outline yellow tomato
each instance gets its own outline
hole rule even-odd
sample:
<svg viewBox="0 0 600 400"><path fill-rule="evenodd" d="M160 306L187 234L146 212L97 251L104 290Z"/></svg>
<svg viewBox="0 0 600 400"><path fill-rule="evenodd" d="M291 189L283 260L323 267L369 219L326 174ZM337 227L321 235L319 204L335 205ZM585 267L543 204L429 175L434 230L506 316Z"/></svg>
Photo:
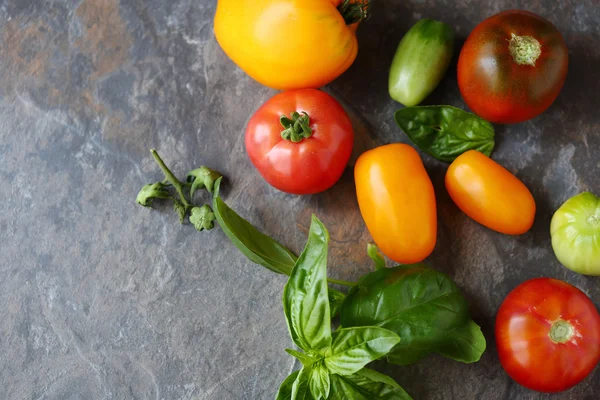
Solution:
<svg viewBox="0 0 600 400"><path fill-rule="evenodd" d="M360 156L355 165L355 179L357 196L361 214L374 241L384 254L394 261L405 264L420 262L432 252L436 244L437 223L435 195L432 183L417 152L411 146L404 144L390 144L366 152Z"/></svg>
<svg viewBox="0 0 600 400"><path fill-rule="evenodd" d="M343 0L219 0L214 23L215 36L224 51L237 65L258 82L273 88L283 90L306 88L318 88L332 81L345 71L355 60L359 48L355 34L357 23L347 24L342 14L338 9ZM345 12L347 21L357 20L356 13L350 15L351 8ZM365 1L362 9L365 14L369 3ZM357 3L353 3L346 7L355 7Z"/></svg>
<svg viewBox="0 0 600 400"><path fill-rule="evenodd" d="M462 154L450 165L445 178L446 187L451 198L462 211L477 222L491 229L505 234L518 235L527 232L533 224L535 215L536 207L534 199L528 188L517 178L503 167L485 155L472 149Z"/></svg>

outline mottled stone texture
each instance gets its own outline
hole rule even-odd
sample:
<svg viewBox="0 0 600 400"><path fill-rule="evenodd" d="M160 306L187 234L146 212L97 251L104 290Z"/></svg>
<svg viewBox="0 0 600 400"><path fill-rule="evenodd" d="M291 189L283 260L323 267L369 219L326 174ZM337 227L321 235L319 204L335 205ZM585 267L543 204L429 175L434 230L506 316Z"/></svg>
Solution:
<svg viewBox="0 0 600 400"><path fill-rule="evenodd" d="M212 34L213 0L0 0L0 399L212 399L271 399L285 376L298 366L283 350L290 345L280 300L285 278L249 263L218 230L200 233L180 224L171 209L148 210L133 204L140 186L162 178L147 150L155 146L179 174L205 163L230 177L224 197L241 214L297 252L302 247L312 212L322 218L332 233L331 276L354 280L371 269L364 250L369 238L356 204L351 168L334 188L317 196L299 197L283 194L269 187L252 167L243 149L243 129L248 116L275 92L252 81L225 57ZM495 1L375 0L372 19L359 28L360 53L353 67L326 89L340 99L351 114L357 131L357 153L375 145L408 140L393 122L392 113L400 106L387 96L387 70L400 37L416 20L425 17L443 20L455 26L460 44L479 21L506 8L525 8L551 19L564 35L570 51L570 72L565 86L554 106L535 120L513 126L497 126L498 142L494 157L531 187L539 208L533 231L517 238L497 234L469 220L451 202L442 184L446 165L423 156L438 196L440 229L437 247L427 263L451 275L469 298L475 320L483 326L489 345L481 362L468 366L433 356L407 368L378 363L376 367L396 378L415 399L547 399L512 382L499 366L493 339L494 315L504 296L521 281L538 276L556 277L574 283L600 305L600 280L571 273L557 262L550 247L549 222L553 212L563 201L582 190L600 191L600 99L600 4L597 0ZM464 106L457 88L454 67L427 103ZM600 399L600 368L575 388L552 399Z"/></svg>

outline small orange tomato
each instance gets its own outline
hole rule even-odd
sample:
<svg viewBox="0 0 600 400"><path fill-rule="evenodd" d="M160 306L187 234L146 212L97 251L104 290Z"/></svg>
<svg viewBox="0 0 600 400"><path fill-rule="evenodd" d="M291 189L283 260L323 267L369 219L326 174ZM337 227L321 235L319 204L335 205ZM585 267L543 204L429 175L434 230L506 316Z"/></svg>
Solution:
<svg viewBox="0 0 600 400"><path fill-rule="evenodd" d="M433 251L436 242L437 228L436 203L433 186L419 155L411 146L404 144L390 144L373 149L361 155L355 164L355 179L358 202L363 219L376 244L386 256L399 263L408 264L422 261Z"/></svg>
<svg viewBox="0 0 600 400"><path fill-rule="evenodd" d="M477 222L491 229L505 234L518 235L527 232L533 224L536 208L535 202L531 193L523 183L506 169L485 155L472 149L460 155L450 166L446 174L445 181L447 190L451 198L462 211Z"/></svg>

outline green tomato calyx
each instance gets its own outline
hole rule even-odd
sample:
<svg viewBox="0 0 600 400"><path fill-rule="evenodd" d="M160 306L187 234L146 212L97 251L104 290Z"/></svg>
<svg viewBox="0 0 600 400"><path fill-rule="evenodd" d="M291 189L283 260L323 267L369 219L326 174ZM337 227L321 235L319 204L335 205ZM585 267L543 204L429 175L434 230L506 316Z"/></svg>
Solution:
<svg viewBox="0 0 600 400"><path fill-rule="evenodd" d="M542 47L538 40L531 36L519 36L511 33L511 38L509 42L509 50L515 62L519 65L527 65L534 66L541 53L541 49Z"/></svg>
<svg viewBox="0 0 600 400"><path fill-rule="evenodd" d="M570 340L574 334L574 330L573 326L569 322L562 320L558 320L552 324L549 334L552 341L556 343L564 343Z"/></svg>
<svg viewBox="0 0 600 400"><path fill-rule="evenodd" d="M281 137L285 140L288 140L297 143L303 140L303 139L311 137L313 133L310 127L310 119L308 114L303 111L302 113L294 112L290 113L290 118L284 115L280 116L280 123L284 129L281 133Z"/></svg>
<svg viewBox="0 0 600 400"><path fill-rule="evenodd" d="M369 18L370 16L370 12L371 4L370 0L355 1L345 0L337 7L347 25L351 25L360 22Z"/></svg>
<svg viewBox="0 0 600 400"><path fill-rule="evenodd" d="M589 216L588 216L586 220L587 224L593 227L594 226L598 225L600 222L600 215L597 215L593 214Z"/></svg>

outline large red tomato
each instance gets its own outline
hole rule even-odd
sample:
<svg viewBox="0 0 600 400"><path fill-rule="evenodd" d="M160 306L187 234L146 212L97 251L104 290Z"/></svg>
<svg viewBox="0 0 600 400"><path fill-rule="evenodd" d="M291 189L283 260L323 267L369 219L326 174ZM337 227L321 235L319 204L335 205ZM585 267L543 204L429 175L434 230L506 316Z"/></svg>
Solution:
<svg viewBox="0 0 600 400"><path fill-rule="evenodd" d="M460 53L458 64L458 83L463 98L471 110L485 119L497 123L514 123L531 119L546 110L555 100L563 85L567 73L568 61L568 52L562 35L550 22L532 12L517 10L512 10L499 13L481 22L469 35Z"/></svg>
<svg viewBox="0 0 600 400"><path fill-rule="evenodd" d="M520 384L531 389L544 392L557 392L565 390L580 382L592 371L600 359L600 316L591 300L579 289L563 281L547 278L539 278L527 281L516 287L505 299L498 312L496 320L496 338L500 362L507 373Z"/></svg>
<svg viewBox="0 0 600 400"><path fill-rule="evenodd" d="M312 194L326 190L339 180L351 155L354 137L351 122L341 105L331 96L321 91L313 89L302 89L283 92L276 95L266 102L251 118L247 126L245 139L247 152L252 162L267 182L281 191L296 194Z"/></svg>

